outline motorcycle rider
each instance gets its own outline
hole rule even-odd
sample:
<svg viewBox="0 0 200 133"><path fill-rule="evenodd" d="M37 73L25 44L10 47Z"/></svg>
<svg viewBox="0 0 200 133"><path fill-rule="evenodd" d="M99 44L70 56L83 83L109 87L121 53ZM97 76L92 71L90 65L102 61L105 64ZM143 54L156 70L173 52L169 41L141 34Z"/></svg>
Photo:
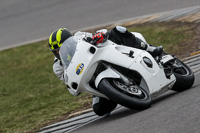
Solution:
<svg viewBox="0 0 200 133"><path fill-rule="evenodd" d="M93 35L91 33L85 32L76 32L74 35L74 39L78 39L77 40L81 38L88 42L89 42L94 45L96 45L100 43L102 43L108 39L120 45L122 44L128 46L141 49L146 50L154 56L158 56L162 54L163 50L162 47L155 47L148 44L136 37L131 33L124 27L120 26L116 26L116 27L106 33L100 32ZM59 50L63 42L67 39L73 36L72 35L66 28L61 28L51 33L51 34L49 38L49 48L53 53L55 57L54 59L53 70L56 75L65 83L64 76L64 69L60 59L59 52ZM102 97L93 96L93 102L92 107L93 105L93 110L96 114L100 116L109 114L110 112L116 108L117 104L117 103L109 99L101 98Z"/></svg>

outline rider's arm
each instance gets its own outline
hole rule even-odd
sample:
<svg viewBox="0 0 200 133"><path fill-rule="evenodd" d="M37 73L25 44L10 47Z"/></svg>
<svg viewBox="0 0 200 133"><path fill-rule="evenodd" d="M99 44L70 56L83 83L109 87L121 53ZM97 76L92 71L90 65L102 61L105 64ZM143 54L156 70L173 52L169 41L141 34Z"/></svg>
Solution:
<svg viewBox="0 0 200 133"><path fill-rule="evenodd" d="M65 82L63 76L64 78L64 69L62 64L60 60L55 57L53 66L53 70L55 74L61 81Z"/></svg>
<svg viewBox="0 0 200 133"><path fill-rule="evenodd" d="M60 60L59 60L55 57L53 66L53 70L56 75L57 76L59 76L57 77L67 85L67 82L65 82L64 73L64 68ZM71 90L68 86L67 88L68 90L72 95L76 96L80 94L76 94L72 91Z"/></svg>

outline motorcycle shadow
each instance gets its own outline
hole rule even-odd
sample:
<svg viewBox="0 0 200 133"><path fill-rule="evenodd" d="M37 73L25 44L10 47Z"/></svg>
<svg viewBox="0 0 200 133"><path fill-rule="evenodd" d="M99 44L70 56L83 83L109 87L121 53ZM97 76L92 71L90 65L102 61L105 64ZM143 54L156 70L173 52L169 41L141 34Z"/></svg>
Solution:
<svg viewBox="0 0 200 133"><path fill-rule="evenodd" d="M101 116L99 123L100 122L104 122L102 123L106 122L110 121L108 122L115 121L116 120L125 118L129 116L137 113L141 111L135 110L133 110L120 105L118 105L118 108L113 111L110 115L106 116Z"/></svg>

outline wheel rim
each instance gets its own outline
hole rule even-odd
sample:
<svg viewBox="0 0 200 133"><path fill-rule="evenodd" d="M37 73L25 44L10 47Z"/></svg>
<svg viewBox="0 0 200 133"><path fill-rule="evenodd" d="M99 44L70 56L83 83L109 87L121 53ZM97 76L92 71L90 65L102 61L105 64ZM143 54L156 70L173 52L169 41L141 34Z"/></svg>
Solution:
<svg viewBox="0 0 200 133"><path fill-rule="evenodd" d="M119 80L113 80L114 85L117 86L118 90L130 96L132 96L136 97L143 98L145 97L143 93L143 92L139 86L131 82L125 84L123 81Z"/></svg>
<svg viewBox="0 0 200 133"><path fill-rule="evenodd" d="M190 72L188 70L180 61L176 60L175 61L174 65L175 65L173 69L173 72L177 74L185 76L183 75L189 75Z"/></svg>

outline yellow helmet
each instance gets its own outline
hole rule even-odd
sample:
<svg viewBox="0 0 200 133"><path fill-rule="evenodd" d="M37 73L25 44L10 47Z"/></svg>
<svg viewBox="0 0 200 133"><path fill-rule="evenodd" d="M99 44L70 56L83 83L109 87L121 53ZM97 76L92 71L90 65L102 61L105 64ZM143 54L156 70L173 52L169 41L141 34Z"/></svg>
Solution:
<svg viewBox="0 0 200 133"><path fill-rule="evenodd" d="M51 33L51 36L50 34L48 45L49 43L49 49L53 52L55 56L59 59L59 55L57 55L55 51L59 49L64 41L73 35L65 28L61 28Z"/></svg>

